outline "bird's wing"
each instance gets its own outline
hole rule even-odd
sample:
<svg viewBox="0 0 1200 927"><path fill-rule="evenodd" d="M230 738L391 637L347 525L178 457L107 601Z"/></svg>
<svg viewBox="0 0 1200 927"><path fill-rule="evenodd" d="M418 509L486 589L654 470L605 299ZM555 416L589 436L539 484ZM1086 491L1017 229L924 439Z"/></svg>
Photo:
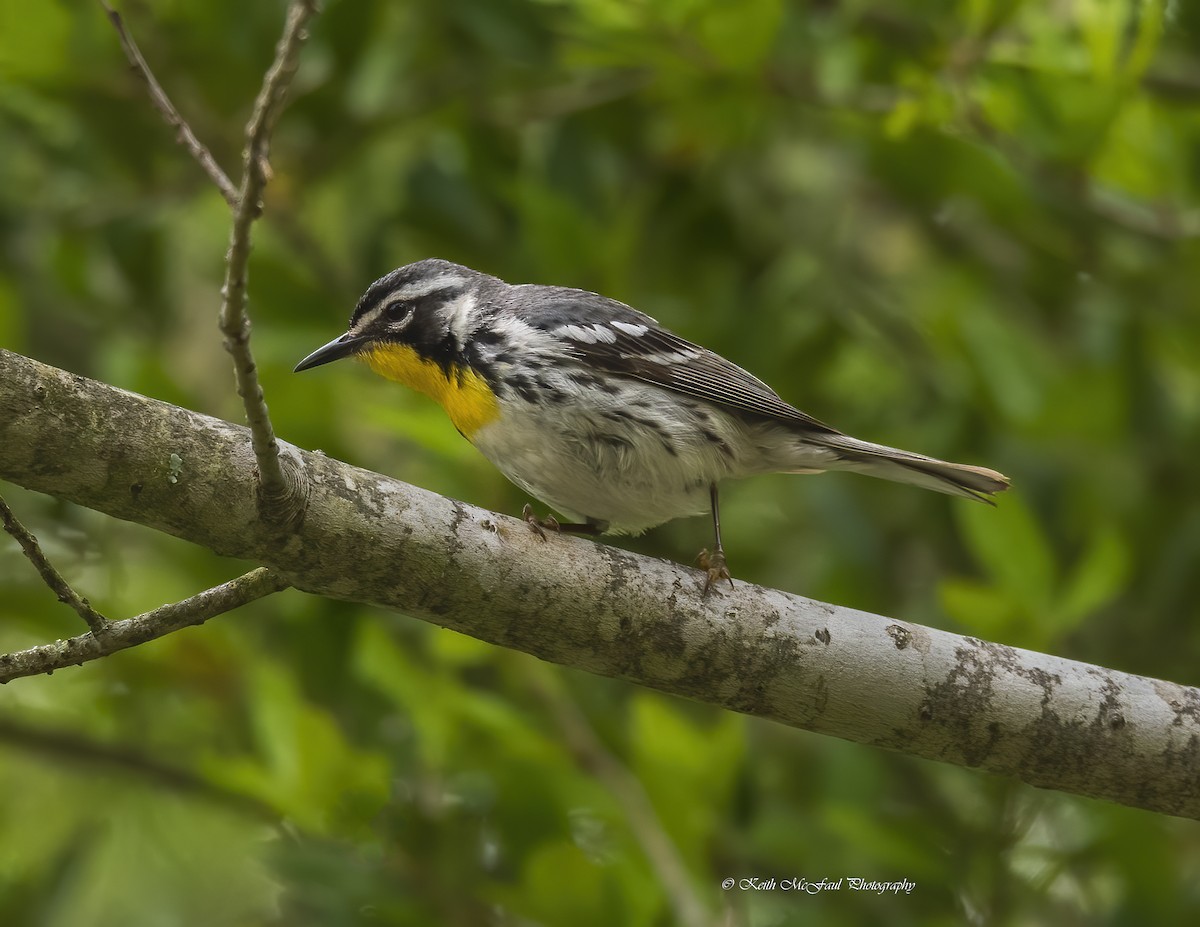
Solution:
<svg viewBox="0 0 1200 927"><path fill-rule="evenodd" d="M661 327L654 319L617 301L589 292L563 288L529 287L541 291L537 300L522 298L522 318L531 325L554 334L574 358L594 369L652 384L691 397L826 434L840 434L833 428L788 404L766 384L732 362Z"/></svg>

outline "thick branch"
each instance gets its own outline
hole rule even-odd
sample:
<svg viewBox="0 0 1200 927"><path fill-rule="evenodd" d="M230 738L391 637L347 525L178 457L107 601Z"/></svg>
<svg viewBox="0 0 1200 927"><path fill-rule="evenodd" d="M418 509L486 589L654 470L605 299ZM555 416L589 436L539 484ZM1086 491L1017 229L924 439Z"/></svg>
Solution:
<svg viewBox="0 0 1200 927"><path fill-rule="evenodd" d="M790 725L942 761L1018 777L1027 783L1200 819L1200 690L1000 645L741 583L733 591L701 598L702 576L695 570L568 536L540 541L521 523L313 453L280 447L308 484L306 515L284 539L257 518L254 463L244 429L0 351L0 478L194 541L222 554L261 562L305 591L391 608L477 638L595 673L617 677Z"/></svg>
<svg viewBox="0 0 1200 927"><path fill-rule="evenodd" d="M0 684L22 677L51 673L55 670L91 661L206 621L264 596L287 588L289 584L284 578L263 567L176 603L171 603L132 618L109 622L102 630L13 653L0 655Z"/></svg>
<svg viewBox="0 0 1200 927"><path fill-rule="evenodd" d="M274 61L266 74L247 127L242 179L234 212L219 321L227 349L233 358L238 392L243 401L258 467L263 496L269 509L288 506L294 494L280 462L272 426L249 343L251 328L246 309L246 297L252 225L261 213L261 199L268 177L268 158L270 139L297 67L300 48L306 38L305 25L316 12L316 0L294 0L289 8L283 35L277 47ZM285 512L281 521L286 521L291 512Z"/></svg>

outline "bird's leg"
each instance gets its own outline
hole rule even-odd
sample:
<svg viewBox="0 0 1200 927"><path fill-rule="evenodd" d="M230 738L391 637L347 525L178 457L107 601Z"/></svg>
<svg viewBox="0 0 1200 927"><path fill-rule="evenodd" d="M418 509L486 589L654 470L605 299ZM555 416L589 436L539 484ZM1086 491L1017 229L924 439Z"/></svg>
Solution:
<svg viewBox="0 0 1200 927"><path fill-rule="evenodd" d="M561 531L561 525L553 516L548 515L544 518L539 518L535 513L531 505L527 503L523 506L522 515L523 519L533 532L544 541L546 537L546 529Z"/></svg>
<svg viewBox="0 0 1200 927"><path fill-rule="evenodd" d="M702 550L697 558L699 565L707 574L703 595L707 596L713 586L723 580L728 580L732 589L734 585L728 567L721 540L718 494L717 484L713 482L710 486L710 494L714 533L714 548L712 552L707 549Z"/></svg>
<svg viewBox="0 0 1200 927"><path fill-rule="evenodd" d="M546 530L592 535L598 535L603 532L605 525L590 520L578 523L561 523L551 515L539 519L528 502L523 508L522 517L534 533L544 540L546 539Z"/></svg>

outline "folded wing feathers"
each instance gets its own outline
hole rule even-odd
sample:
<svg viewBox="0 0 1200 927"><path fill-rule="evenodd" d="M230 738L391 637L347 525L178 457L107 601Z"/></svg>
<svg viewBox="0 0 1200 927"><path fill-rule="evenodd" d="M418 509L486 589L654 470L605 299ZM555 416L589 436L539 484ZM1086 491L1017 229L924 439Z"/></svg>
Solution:
<svg viewBox="0 0 1200 927"><path fill-rule="evenodd" d="M994 504L989 497L1010 487L1008 477L988 468L947 462L931 457L852 438L788 404L761 380L724 358L657 325L654 320L619 303L591 294L569 291L574 316L582 298L597 312L592 326L612 325L601 338L596 331L581 339L573 339L571 327L559 328L578 356L597 367L707 401L775 419L796 428L806 442L826 446L838 456L827 468L849 470ZM558 299L552 299L542 308L558 320ZM819 468L800 466L795 472L819 472ZM610 320L617 315L620 326Z"/></svg>

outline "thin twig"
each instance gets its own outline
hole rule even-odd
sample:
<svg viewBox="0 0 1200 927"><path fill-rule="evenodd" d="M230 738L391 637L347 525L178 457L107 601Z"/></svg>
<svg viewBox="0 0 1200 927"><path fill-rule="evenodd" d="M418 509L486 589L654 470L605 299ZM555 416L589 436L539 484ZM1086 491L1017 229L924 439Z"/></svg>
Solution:
<svg viewBox="0 0 1200 927"><path fill-rule="evenodd" d="M563 689L560 679L546 666L538 663L528 678L532 687L551 711L569 747L582 767L591 772L610 792L624 811L629 827L656 873L671 903L674 913L673 922L684 927L711 927L716 921L694 889L689 874L677 848L665 829L653 804L639 781L622 762L606 749L579 706Z"/></svg>
<svg viewBox="0 0 1200 927"><path fill-rule="evenodd" d="M294 0L289 8L283 35L277 46L275 59L266 74L246 130L246 145L243 156L243 174L234 213L220 315L220 327L225 336L225 346L233 357L238 390L243 401L259 471L260 485L266 500L283 498L288 492L270 420L249 342L251 326L246 311L246 297L251 226L261 213L260 200L268 178L268 158L270 139L297 67L299 50L306 37L305 25L316 12L316 0Z"/></svg>
<svg viewBox="0 0 1200 927"><path fill-rule="evenodd" d="M82 664L195 625L289 586L283 577L265 568L258 568L242 576L176 603L171 603L132 618L109 622L101 635L89 634L0 656L0 684L13 679L46 673L69 666Z"/></svg>
<svg viewBox="0 0 1200 927"><path fill-rule="evenodd" d="M125 28L121 15L103 0L97 0L116 30L120 42L134 72L146 86L153 103L168 124L176 130L177 141L185 146L197 162L217 186L227 203L236 209L238 199L237 189L215 160L205 145L199 141L187 122L175 107L153 74L135 42Z"/></svg>
<svg viewBox="0 0 1200 927"><path fill-rule="evenodd" d="M44 555L35 536L24 527L4 500L0 497L0 517L5 531L15 538L46 584L57 596L59 600L77 612L94 634L103 634L109 626L109 622L91 606L87 600L79 596Z"/></svg>

